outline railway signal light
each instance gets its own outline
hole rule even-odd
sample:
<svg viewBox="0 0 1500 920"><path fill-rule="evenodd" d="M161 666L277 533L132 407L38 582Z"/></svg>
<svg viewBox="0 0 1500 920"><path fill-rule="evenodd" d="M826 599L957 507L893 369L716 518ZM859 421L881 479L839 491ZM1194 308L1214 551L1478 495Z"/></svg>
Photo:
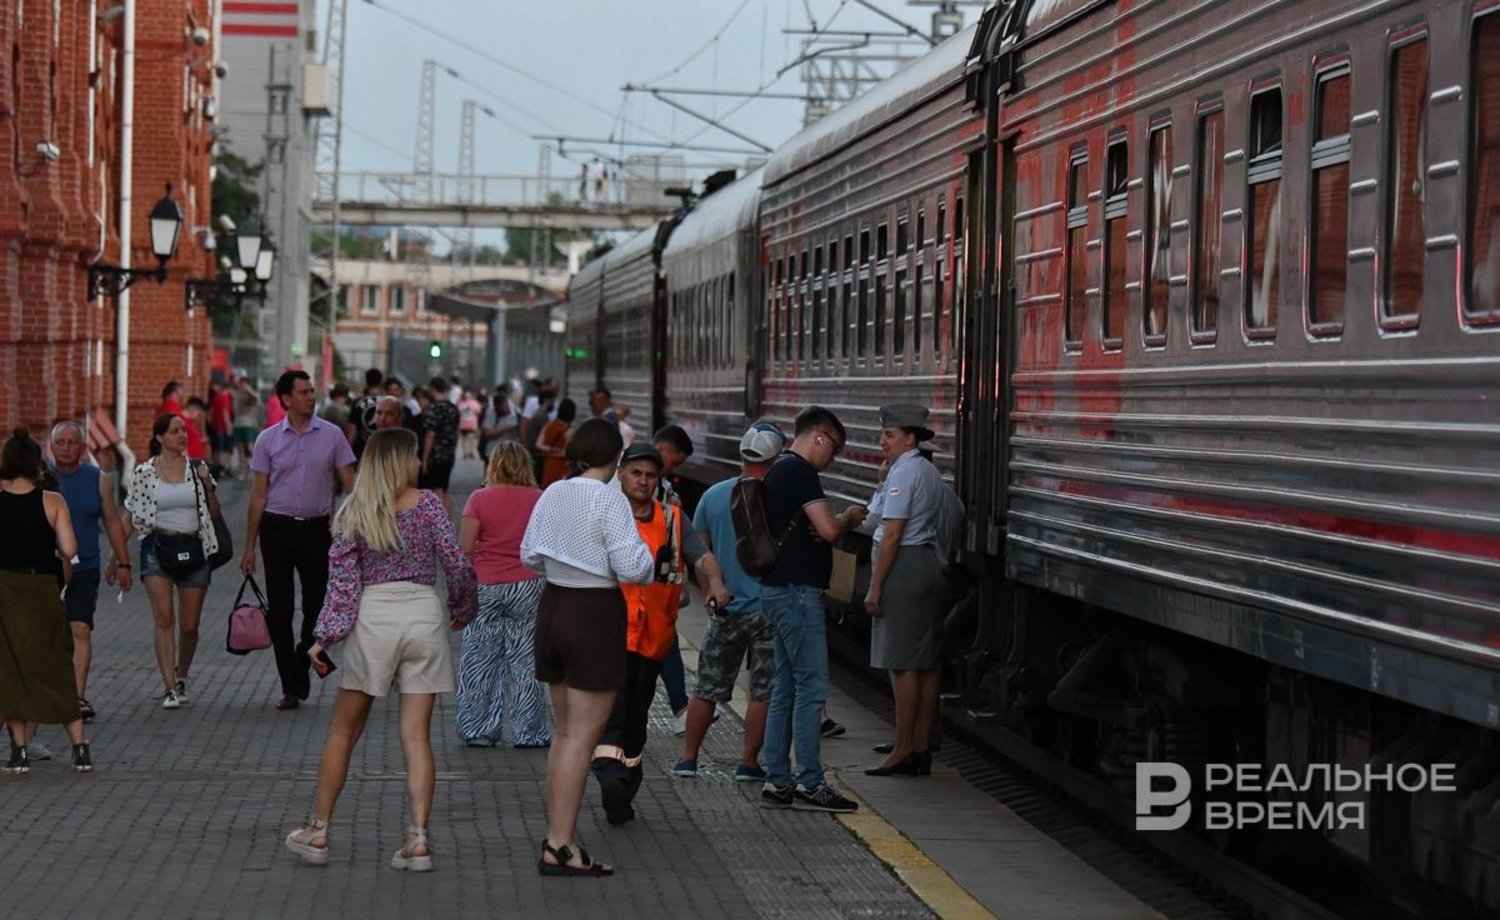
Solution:
<svg viewBox="0 0 1500 920"><path fill-rule="evenodd" d="M429 346L429 355L431 359L436 360L440 359L442 356L442 346L440 342L434 339Z"/></svg>

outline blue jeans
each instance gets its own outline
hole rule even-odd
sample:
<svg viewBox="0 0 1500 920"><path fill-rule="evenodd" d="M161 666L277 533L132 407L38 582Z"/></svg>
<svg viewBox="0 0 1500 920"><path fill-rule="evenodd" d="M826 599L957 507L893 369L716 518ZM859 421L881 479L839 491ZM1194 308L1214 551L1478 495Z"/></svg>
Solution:
<svg viewBox="0 0 1500 920"><path fill-rule="evenodd" d="M768 782L780 789L792 784L790 750L795 743L798 766L796 783L809 790L825 782L820 756L822 710L829 690L825 613L822 588L807 586L763 586L761 598L774 632L775 674L766 727L764 747Z"/></svg>

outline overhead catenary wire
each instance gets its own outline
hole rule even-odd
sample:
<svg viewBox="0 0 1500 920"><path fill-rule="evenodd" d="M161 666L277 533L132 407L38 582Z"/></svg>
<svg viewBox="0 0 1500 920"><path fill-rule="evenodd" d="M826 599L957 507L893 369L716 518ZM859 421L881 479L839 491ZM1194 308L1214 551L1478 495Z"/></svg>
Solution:
<svg viewBox="0 0 1500 920"><path fill-rule="evenodd" d="M743 0L718 30L706 41L686 58L678 64L669 70L644 82L653 84L669 77L674 76L716 44L733 24L741 13L749 4L749 0Z"/></svg>

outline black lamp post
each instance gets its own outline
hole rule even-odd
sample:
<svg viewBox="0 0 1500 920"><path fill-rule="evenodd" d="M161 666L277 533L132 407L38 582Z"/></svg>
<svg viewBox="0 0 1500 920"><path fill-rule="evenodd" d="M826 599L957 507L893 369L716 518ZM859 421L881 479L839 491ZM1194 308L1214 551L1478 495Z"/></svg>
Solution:
<svg viewBox="0 0 1500 920"><path fill-rule="evenodd" d="M239 263L234 265L227 257L222 260L224 270L214 279L187 278L184 293L184 310L191 310L196 304L209 305L218 296L234 296L237 307L248 293L264 302L274 272L277 249L268 237L263 234L262 225L258 217L252 215L244 219L236 236L234 251Z"/></svg>
<svg viewBox="0 0 1500 920"><path fill-rule="evenodd" d="M93 301L103 294L116 297L141 277L151 277L161 284L167 276L167 263L175 254L184 220L181 210L171 195L172 187L168 182L165 196L157 202L149 216L152 251L158 261L155 269L134 269L98 262L90 266L88 272L88 300ZM124 246L129 246L129 228L125 228Z"/></svg>

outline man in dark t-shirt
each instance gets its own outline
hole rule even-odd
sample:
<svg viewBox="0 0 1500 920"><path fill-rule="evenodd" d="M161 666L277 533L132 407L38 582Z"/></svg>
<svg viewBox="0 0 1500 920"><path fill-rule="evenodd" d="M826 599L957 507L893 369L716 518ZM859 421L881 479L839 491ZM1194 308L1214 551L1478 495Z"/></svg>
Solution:
<svg viewBox="0 0 1500 920"><path fill-rule="evenodd" d="M823 593L832 569L832 542L862 521L863 509L855 505L838 516L832 512L818 476L842 452L847 435L835 413L815 405L796 416L793 442L764 478L766 522L774 538L789 534L770 573L762 581L762 604L775 630L775 681L767 719L765 746L767 782L762 792L762 807L852 813L858 806L832 789L825 780L820 758L822 708L829 688ZM795 742L798 768L795 781L791 771L790 750Z"/></svg>
<svg viewBox="0 0 1500 920"><path fill-rule="evenodd" d="M369 368L365 375L366 385L361 395L352 405L350 411L349 425L352 430L351 445L356 458L360 457L370 435L379 427L376 423L376 405L380 397L384 395L383 383L385 374L378 368Z"/></svg>
<svg viewBox="0 0 1500 920"><path fill-rule="evenodd" d="M435 376L430 385L434 401L419 417L423 431L421 445L421 473L419 477L419 488L436 490L446 505L450 478L456 459L460 416L458 408L449 400L445 379Z"/></svg>

